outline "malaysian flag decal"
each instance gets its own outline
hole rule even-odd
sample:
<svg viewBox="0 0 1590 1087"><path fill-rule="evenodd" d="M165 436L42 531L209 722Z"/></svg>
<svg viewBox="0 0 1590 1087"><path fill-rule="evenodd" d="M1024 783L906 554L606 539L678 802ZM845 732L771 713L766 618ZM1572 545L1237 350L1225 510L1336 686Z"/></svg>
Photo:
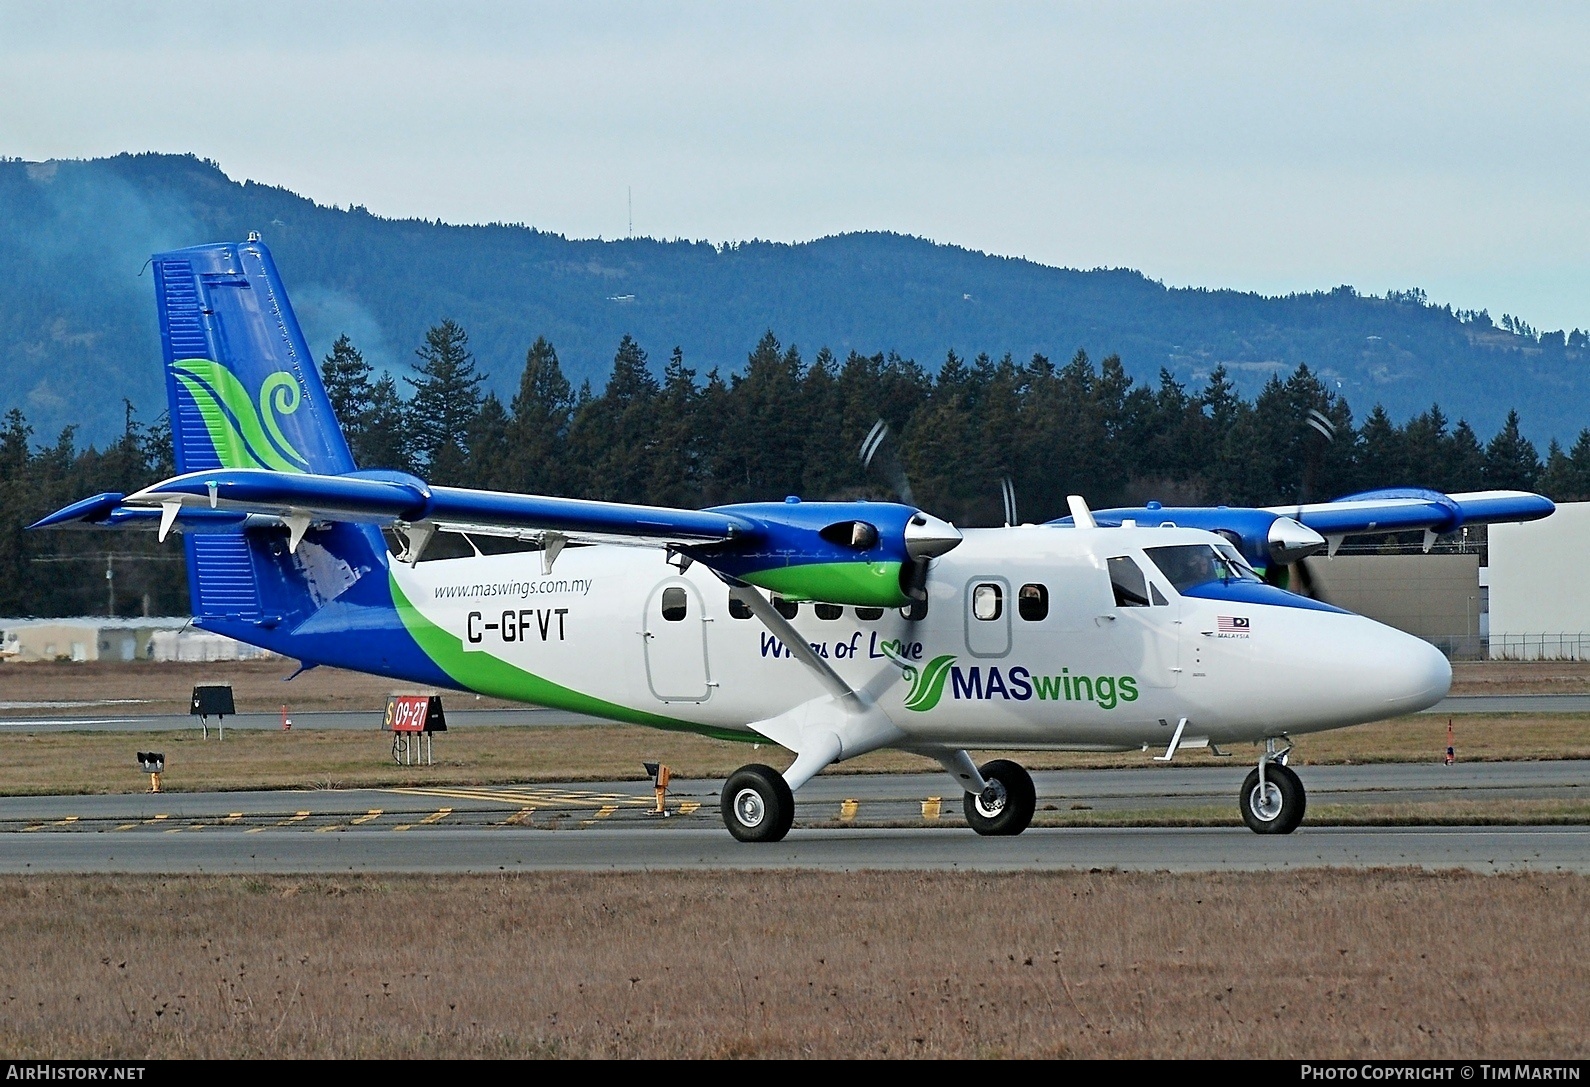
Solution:
<svg viewBox="0 0 1590 1087"><path fill-rule="evenodd" d="M1218 616L1218 631L1224 633L1248 633L1250 629L1250 620L1246 617L1238 617Z"/></svg>

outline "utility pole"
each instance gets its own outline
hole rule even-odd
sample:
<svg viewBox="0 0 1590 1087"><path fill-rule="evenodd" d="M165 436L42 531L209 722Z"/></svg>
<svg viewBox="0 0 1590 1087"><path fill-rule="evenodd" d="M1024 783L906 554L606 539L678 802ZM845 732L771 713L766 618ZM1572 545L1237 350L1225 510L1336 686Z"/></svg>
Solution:
<svg viewBox="0 0 1590 1087"><path fill-rule="evenodd" d="M627 186L628 216L628 229L627 238L633 239L633 213L632 186Z"/></svg>

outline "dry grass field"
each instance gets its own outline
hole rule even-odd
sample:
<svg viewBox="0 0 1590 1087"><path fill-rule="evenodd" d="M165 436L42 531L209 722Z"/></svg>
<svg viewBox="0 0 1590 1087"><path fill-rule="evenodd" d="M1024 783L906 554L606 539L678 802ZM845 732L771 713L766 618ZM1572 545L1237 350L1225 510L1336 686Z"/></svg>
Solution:
<svg viewBox="0 0 1590 1087"><path fill-rule="evenodd" d="M792 758L785 750L623 725L457 728L434 738L435 766L397 767L390 757L390 736L372 726L370 732L229 730L224 742L192 730L156 733L74 732L12 733L6 737L6 758L0 762L0 795L139 792L149 786L133 760L136 750L160 750L167 756L166 791L488 784L641 779L643 761L665 761L679 778L722 778L749 761L764 761L782 769ZM1463 760L1590 758L1590 714L1467 716L1456 718L1457 751ZM1446 746L1446 718L1423 715L1298 738L1293 764L1439 761ZM1010 754L1029 768L1130 767L1155 768L1149 753L1095 754L1026 752ZM834 767L828 773L942 772L927 759L897 752L876 752ZM1216 761L1208 751L1189 750L1178 756L1178 764ZM1248 761L1252 749L1243 745L1224 764Z"/></svg>
<svg viewBox="0 0 1590 1087"><path fill-rule="evenodd" d="M145 878L49 877L1 879L0 1050L12 1058L73 1057L1049 1057L1582 1058L1589 1054L1590 960L1582 953L1590 887L1585 878L1376 872L1180 876L1111 874L738 874L731 880L693 874L400 878Z"/></svg>
<svg viewBox="0 0 1590 1087"><path fill-rule="evenodd" d="M379 715L389 693L430 690L388 679L329 667L313 668L284 683L299 666L295 660L277 658L242 662L37 662L0 664L0 703L78 703L49 708L52 716L98 716L107 708L94 702L135 700L115 707L117 713L187 713L193 686L201 684L231 684L239 712L275 713L283 703L298 711L367 709ZM452 699L467 699L468 707L497 708L518 705L500 700L449 693ZM37 716L39 708L0 706L0 717Z"/></svg>

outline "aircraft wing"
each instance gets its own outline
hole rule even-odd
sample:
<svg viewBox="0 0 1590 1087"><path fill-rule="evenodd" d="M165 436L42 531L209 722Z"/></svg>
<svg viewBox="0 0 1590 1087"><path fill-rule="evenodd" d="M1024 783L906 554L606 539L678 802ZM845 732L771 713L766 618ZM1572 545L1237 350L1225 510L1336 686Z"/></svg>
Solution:
<svg viewBox="0 0 1590 1087"><path fill-rule="evenodd" d="M1548 498L1529 492L1502 490L1448 494L1426 489L1405 488L1377 490L1350 495L1329 502L1267 507L1265 511L1293 519L1326 537L1422 530L1439 534L1453 531L1465 524L1532 521L1549 515L1556 507Z"/></svg>
<svg viewBox="0 0 1590 1087"><path fill-rule="evenodd" d="M432 487L416 477L396 472L367 472L333 476L246 469L219 469L176 476L131 495L104 494L75 503L37 522L32 528L141 526L169 529L237 528L249 517L274 519L289 526L294 519L347 521L405 527L426 523L438 530L529 538L551 531L578 542L615 541L655 545L720 543L757 532L756 523L730 514L447 487Z"/></svg>
<svg viewBox="0 0 1590 1087"><path fill-rule="evenodd" d="M436 531L475 533L537 542L545 549L547 568L565 544L605 542L665 548L706 565L733 583L753 584L789 597L870 606L902 606L910 602L928 560L952 549L962 538L954 526L910 506L884 502L747 503L702 511L436 486L404 472L366 471L335 475L219 467L175 476L130 495L107 493L72 504L40 520L31 528L153 527L163 540L169 532L287 531L289 551L295 552L307 533L330 521L398 528L409 537L402 561L415 563Z"/></svg>

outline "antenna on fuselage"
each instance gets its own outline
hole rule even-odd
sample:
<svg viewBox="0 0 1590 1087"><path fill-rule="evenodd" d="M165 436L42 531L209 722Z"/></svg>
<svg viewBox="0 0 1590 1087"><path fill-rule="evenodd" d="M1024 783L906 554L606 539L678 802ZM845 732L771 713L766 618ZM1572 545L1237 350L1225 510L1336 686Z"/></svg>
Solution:
<svg viewBox="0 0 1590 1087"><path fill-rule="evenodd" d="M1098 528L1097 523L1091 511L1081 495L1069 495L1066 500L1076 528Z"/></svg>

